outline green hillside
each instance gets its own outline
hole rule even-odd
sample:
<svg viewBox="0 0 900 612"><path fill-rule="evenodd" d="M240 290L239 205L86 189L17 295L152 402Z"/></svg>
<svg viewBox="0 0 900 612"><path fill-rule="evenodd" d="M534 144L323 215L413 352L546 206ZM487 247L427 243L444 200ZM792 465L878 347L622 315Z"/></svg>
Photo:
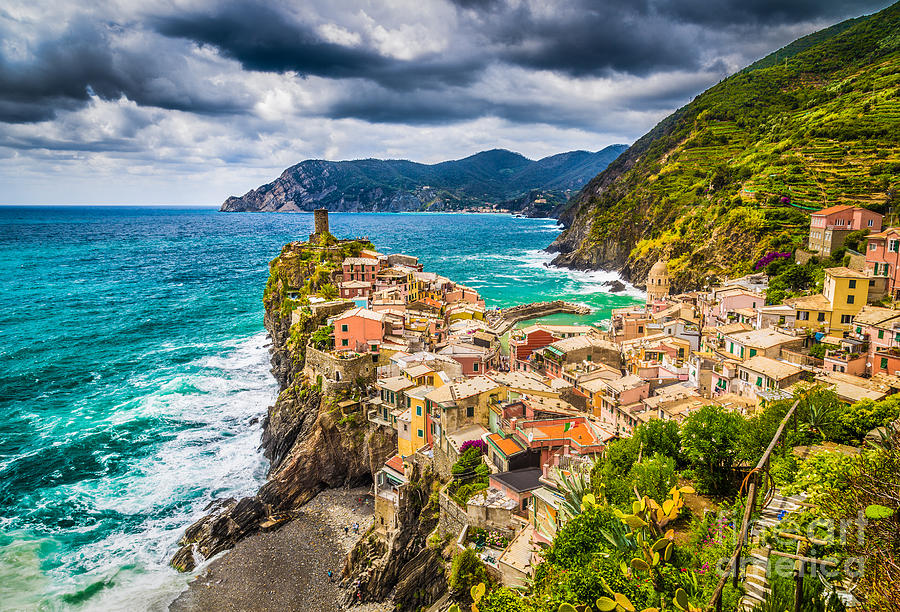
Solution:
<svg viewBox="0 0 900 612"><path fill-rule="evenodd" d="M638 282L657 259L667 259L676 289L702 285L708 277L748 273L757 259L770 250L789 250L806 243L810 211L842 203L856 204L884 212L889 209L900 181L900 3L875 15L846 22L800 40L714 86L661 122L586 186L576 202L562 217L571 226L553 246L561 252L555 261L566 266L617 268Z"/></svg>

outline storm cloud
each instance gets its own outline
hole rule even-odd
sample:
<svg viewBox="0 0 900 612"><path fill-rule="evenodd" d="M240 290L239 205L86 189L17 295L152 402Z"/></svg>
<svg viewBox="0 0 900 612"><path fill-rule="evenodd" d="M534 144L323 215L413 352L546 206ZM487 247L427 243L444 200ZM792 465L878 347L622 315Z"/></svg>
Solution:
<svg viewBox="0 0 900 612"><path fill-rule="evenodd" d="M34 186L25 179L51 170L78 179L79 165L89 161L93 173L154 172L162 167L194 180L207 180L211 168L229 169L228 187L251 188L257 179L305 157L402 156L429 162L469 154L481 148L505 146L534 157L574 148L598 149L613 142L632 142L664 116L722 78L792 40L843 19L877 11L889 3L882 0L821 1L725 0L712 6L701 0L557 0L449 0L358 3L315 0L294 2L167 0L154 3L114 0L78 4L14 0L0 10L0 179L0 202L27 200ZM201 197L223 199L210 188ZM154 197L167 192L162 181Z"/></svg>

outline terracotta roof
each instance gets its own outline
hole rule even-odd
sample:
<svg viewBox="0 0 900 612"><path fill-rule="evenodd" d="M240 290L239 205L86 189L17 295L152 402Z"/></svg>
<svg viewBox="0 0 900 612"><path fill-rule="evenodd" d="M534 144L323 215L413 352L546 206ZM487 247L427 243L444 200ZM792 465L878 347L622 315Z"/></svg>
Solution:
<svg viewBox="0 0 900 612"><path fill-rule="evenodd" d="M536 423L531 426L523 428L524 431L535 430L534 440L547 439L553 440L558 439L570 439L582 445L589 445L596 444L598 441L589 427L583 422L575 422L568 431L564 431L565 423L543 425Z"/></svg>
<svg viewBox="0 0 900 612"><path fill-rule="evenodd" d="M814 212L813 212L811 216L823 216L835 213L842 212L856 208L856 207L848 205L836 205Z"/></svg>
<svg viewBox="0 0 900 612"><path fill-rule="evenodd" d="M357 257L348 257L343 260L343 265L371 265L378 266L378 260L373 258Z"/></svg>
<svg viewBox="0 0 900 612"><path fill-rule="evenodd" d="M402 475L404 474L404 470L403 461L399 454L396 454L391 457L385 462L385 466L389 467L397 472Z"/></svg>
<svg viewBox="0 0 900 612"><path fill-rule="evenodd" d="M752 326L742 322L733 323L719 326L715 328L715 331L725 335L737 332L749 331L753 329Z"/></svg>
<svg viewBox="0 0 900 612"><path fill-rule="evenodd" d="M434 372L432 368L424 364L419 364L410 367L404 370L405 374L413 378L417 378L428 374Z"/></svg>
<svg viewBox="0 0 900 612"><path fill-rule="evenodd" d="M525 450L513 438L503 438L499 433L495 433L488 436L487 439L492 443L507 457L520 453Z"/></svg>
<svg viewBox="0 0 900 612"><path fill-rule="evenodd" d="M378 387L397 392L415 386L415 383L402 376L393 377L380 379L376 383Z"/></svg>

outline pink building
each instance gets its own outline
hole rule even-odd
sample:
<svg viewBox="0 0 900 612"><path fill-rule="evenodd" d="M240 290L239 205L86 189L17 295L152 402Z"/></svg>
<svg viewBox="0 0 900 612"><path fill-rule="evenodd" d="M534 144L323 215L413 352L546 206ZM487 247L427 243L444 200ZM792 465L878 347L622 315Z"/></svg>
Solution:
<svg viewBox="0 0 900 612"><path fill-rule="evenodd" d="M897 297L900 292L900 228L894 227L867 237L866 260L866 268L872 271L873 277L887 277L887 293L893 297Z"/></svg>
<svg viewBox="0 0 900 612"><path fill-rule="evenodd" d="M368 298L372 291L372 283L365 281L352 280L348 281L345 281L340 284L340 297L343 299L353 299Z"/></svg>
<svg viewBox="0 0 900 612"><path fill-rule="evenodd" d="M717 300L712 307L710 314L722 323L732 322L731 319L737 318L734 313L741 309L756 309L765 305L765 297L761 295L743 288L731 288L717 294ZM709 325L709 318L707 322Z"/></svg>
<svg viewBox="0 0 900 612"><path fill-rule="evenodd" d="M460 285L456 285L454 288L446 292L444 296L445 303L462 302L483 306L484 302L476 290Z"/></svg>
<svg viewBox="0 0 900 612"><path fill-rule="evenodd" d="M900 311L873 306L865 306L859 313L854 320L849 339L858 339L867 349L865 363L865 372L870 375L879 373L894 374L900 369Z"/></svg>
<svg viewBox="0 0 900 612"><path fill-rule="evenodd" d="M340 315L334 319L335 350L351 350L359 352L377 352L384 338L385 318L384 314L361 308L354 308Z"/></svg>
<svg viewBox="0 0 900 612"><path fill-rule="evenodd" d="M369 283L373 283L379 270L379 260L373 258L355 257L349 257L344 260L342 264L343 280L345 283L349 281L364 281Z"/></svg>
<svg viewBox="0 0 900 612"><path fill-rule="evenodd" d="M812 214L810 221L810 235L808 244L809 250L818 252L826 256L843 244L847 234L853 231L867 230L871 233L877 233L881 231L883 218L880 214L863 208L846 205L839 205L824 209Z"/></svg>

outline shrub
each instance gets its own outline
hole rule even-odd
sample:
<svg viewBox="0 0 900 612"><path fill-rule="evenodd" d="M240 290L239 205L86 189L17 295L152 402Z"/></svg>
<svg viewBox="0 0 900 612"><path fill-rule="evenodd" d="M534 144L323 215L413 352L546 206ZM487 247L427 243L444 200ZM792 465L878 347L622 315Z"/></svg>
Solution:
<svg viewBox="0 0 900 612"><path fill-rule="evenodd" d="M665 499L671 489L677 482L675 474L675 459L656 453L652 457L634 465L628 475L629 483L644 495L648 496L654 499Z"/></svg>
<svg viewBox="0 0 900 612"><path fill-rule="evenodd" d="M471 587L481 583L492 585L493 581L484 564L473 549L468 548L453 558L448 584L453 598L457 601L468 605L472 603L470 592Z"/></svg>

